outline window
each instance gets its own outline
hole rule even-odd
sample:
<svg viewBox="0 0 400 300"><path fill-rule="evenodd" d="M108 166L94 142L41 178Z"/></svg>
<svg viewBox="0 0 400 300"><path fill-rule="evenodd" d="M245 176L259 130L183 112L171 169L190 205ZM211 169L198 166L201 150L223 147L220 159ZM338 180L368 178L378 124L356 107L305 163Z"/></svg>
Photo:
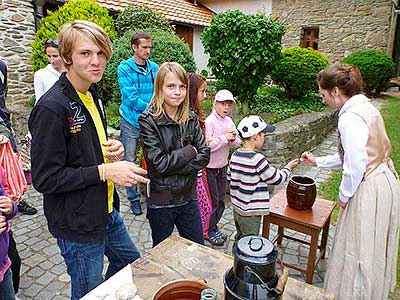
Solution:
<svg viewBox="0 0 400 300"><path fill-rule="evenodd" d="M301 43L301 47L306 48L308 47L318 50L319 34L319 28L317 27L311 27L309 28L303 28L302 33Z"/></svg>

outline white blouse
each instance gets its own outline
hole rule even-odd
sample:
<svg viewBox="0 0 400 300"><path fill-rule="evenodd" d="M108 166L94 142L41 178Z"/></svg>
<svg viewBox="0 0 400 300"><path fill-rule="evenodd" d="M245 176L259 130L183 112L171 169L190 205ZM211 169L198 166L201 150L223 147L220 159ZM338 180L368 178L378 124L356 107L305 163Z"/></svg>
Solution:
<svg viewBox="0 0 400 300"><path fill-rule="evenodd" d="M41 69L34 73L34 81L35 97L36 99L35 104L39 101L40 97L50 89L60 77L61 73L54 69L50 63L46 67Z"/></svg>
<svg viewBox="0 0 400 300"><path fill-rule="evenodd" d="M345 153L343 163L341 160L339 154L330 155L322 157L316 158L316 163L318 167L335 168L343 167L343 174L341 183L339 189L339 198L342 202L346 202L353 196L364 177L368 161L367 149L366 148L369 134L369 130L364 120L359 116L353 113L346 113L346 110L356 103L362 101L370 101L363 95L359 94L354 96L347 100L340 110L339 113L338 129L340 134L341 143Z"/></svg>

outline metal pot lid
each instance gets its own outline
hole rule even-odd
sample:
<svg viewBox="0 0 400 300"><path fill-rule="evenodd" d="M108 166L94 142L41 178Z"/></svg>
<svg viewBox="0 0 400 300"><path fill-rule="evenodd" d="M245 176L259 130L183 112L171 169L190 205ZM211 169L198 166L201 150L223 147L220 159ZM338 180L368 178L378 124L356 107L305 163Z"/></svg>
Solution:
<svg viewBox="0 0 400 300"><path fill-rule="evenodd" d="M256 236L245 236L240 239L237 243L237 249L236 254L240 259L251 262L255 263L259 262L268 263L275 261L277 255L277 251L272 243L267 239L262 237Z"/></svg>

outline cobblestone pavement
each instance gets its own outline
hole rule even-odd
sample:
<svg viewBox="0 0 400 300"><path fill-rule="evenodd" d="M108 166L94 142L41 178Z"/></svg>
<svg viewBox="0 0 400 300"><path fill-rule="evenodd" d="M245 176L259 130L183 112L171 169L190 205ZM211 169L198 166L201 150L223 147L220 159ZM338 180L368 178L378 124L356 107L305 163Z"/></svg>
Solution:
<svg viewBox="0 0 400 300"><path fill-rule="evenodd" d="M38 209L38 215L28 216L19 214L12 222L12 227L22 261L20 292L16 295L23 300L33 299L44 300L64 300L69 299L70 291L69 277L55 240L48 231L46 220L43 213L42 196L31 187L23 198ZM130 215L124 188L119 188L122 202L121 213L132 237L143 254L152 246L150 228L144 214L140 216ZM279 249L279 255L286 261L305 267L307 263L308 248L293 241L288 242L284 240ZM235 230L232 208L228 202L220 226L230 237L224 247L212 247L220 251L231 254ZM326 170L308 167L301 165L293 173L308 175L316 179L317 184L329 177L330 172ZM317 156L335 153L337 145L336 133L331 133L314 152ZM314 274L314 285L322 286L326 265L326 259L320 261ZM304 276L298 271L290 270L291 277L304 280ZM275 235L277 229L272 226L271 237ZM333 231L331 225L329 244L331 240ZM299 237L299 233L290 233Z"/></svg>

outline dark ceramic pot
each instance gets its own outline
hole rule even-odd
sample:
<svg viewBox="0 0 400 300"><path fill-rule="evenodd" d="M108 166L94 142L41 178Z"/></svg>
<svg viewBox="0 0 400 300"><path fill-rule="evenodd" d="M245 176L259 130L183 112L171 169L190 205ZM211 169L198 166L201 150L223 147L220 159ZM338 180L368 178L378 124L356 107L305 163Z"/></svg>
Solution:
<svg viewBox="0 0 400 300"><path fill-rule="evenodd" d="M275 264L278 253L276 248L269 240L262 237L254 236L244 236L234 246L234 266L226 272L224 278L225 296L225 300L235 300L233 299L246 300L254 299L261 300L267 300L280 299L280 295L276 293L274 289L279 279L275 272Z"/></svg>
<svg viewBox="0 0 400 300"><path fill-rule="evenodd" d="M315 181L311 177L303 176L292 176L288 184L286 192L287 202L288 206L294 209L303 210L310 209L313 205L315 201L317 191Z"/></svg>

